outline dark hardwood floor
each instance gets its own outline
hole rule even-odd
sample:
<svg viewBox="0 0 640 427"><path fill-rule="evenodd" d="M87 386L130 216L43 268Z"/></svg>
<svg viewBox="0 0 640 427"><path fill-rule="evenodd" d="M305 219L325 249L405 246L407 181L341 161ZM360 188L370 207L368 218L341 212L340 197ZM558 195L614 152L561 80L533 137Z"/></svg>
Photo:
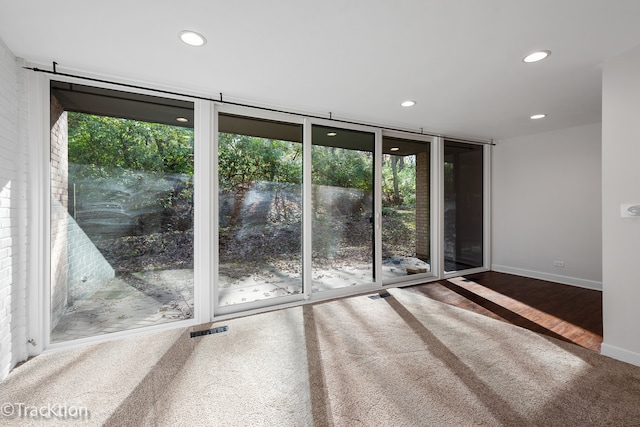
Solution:
<svg viewBox="0 0 640 427"><path fill-rule="evenodd" d="M599 352L602 341L602 295L599 291L496 272L485 272L407 288L436 300L513 324Z"/></svg>

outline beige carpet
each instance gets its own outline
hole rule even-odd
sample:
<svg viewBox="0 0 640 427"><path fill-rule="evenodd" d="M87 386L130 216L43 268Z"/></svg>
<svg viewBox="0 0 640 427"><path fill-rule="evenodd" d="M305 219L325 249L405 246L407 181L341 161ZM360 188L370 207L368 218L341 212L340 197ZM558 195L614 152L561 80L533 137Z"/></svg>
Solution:
<svg viewBox="0 0 640 427"><path fill-rule="evenodd" d="M169 331L42 355L15 369L0 386L1 425L260 426L438 426L502 425L519 426L640 426L640 368L601 356L591 351L447 305L407 291L391 290L392 297L376 299L361 296L230 320L221 324L229 326L229 331L190 339L188 330ZM43 417L36 416L34 410L46 406ZM69 413L66 417L55 409L66 408ZM193 330L206 329L212 325L203 325Z"/></svg>

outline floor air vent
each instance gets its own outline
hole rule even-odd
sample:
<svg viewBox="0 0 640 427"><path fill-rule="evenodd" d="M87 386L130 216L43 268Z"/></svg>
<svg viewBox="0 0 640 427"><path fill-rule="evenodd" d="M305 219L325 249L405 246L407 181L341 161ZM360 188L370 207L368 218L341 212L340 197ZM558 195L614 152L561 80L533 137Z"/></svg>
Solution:
<svg viewBox="0 0 640 427"><path fill-rule="evenodd" d="M223 326L207 330L195 331L190 333L190 337L192 338L207 335L215 334L224 332L228 331L228 326Z"/></svg>
<svg viewBox="0 0 640 427"><path fill-rule="evenodd" d="M370 295L369 298L373 300L381 299L382 298L386 298L391 296L392 295L387 292L383 292L385 293L382 293L374 295Z"/></svg>

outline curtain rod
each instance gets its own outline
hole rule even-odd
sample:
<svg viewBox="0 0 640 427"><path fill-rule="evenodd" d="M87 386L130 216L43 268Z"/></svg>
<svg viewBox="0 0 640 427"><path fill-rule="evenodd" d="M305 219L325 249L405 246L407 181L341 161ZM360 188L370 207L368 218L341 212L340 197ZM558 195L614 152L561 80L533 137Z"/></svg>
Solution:
<svg viewBox="0 0 640 427"><path fill-rule="evenodd" d="M486 141L455 137L427 132L423 132L422 127L419 132L415 131L384 126L375 125L359 122L333 118L332 113L329 113L329 118L325 117L260 106L223 100L223 95L221 92L219 100L208 97L177 92L124 83L84 76L58 72L57 69L58 62L53 62L53 70L47 70L34 67L22 67L25 69L37 72L107 84L148 91L170 95L221 103L236 106L261 110L265 111L316 119L329 120L339 123L380 128L384 130L400 132L417 135L436 137L441 137L447 140L457 142L463 142L488 145L496 145L492 140Z"/></svg>

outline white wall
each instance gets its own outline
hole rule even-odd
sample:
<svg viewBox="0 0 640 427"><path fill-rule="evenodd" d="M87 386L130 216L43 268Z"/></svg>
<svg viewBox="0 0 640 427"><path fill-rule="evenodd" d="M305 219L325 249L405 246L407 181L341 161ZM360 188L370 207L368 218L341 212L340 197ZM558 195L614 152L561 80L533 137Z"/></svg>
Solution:
<svg viewBox="0 0 640 427"><path fill-rule="evenodd" d="M4 378L16 363L27 358L26 316L27 238L26 159L27 145L25 135L20 124L26 122L26 113L24 103L25 84L22 73L13 55L0 39L0 381Z"/></svg>
<svg viewBox="0 0 640 427"><path fill-rule="evenodd" d="M601 290L602 273L601 212L601 124L583 126L498 141L497 145L493 147L492 168L492 269L515 274ZM564 261L564 268L554 266L554 261Z"/></svg>
<svg viewBox="0 0 640 427"><path fill-rule="evenodd" d="M603 76L603 148L602 152L603 192L602 218L603 240L603 306L604 338L602 353L640 366L640 219L621 219L620 214L620 203L640 203L640 45L629 52L606 63Z"/></svg>

